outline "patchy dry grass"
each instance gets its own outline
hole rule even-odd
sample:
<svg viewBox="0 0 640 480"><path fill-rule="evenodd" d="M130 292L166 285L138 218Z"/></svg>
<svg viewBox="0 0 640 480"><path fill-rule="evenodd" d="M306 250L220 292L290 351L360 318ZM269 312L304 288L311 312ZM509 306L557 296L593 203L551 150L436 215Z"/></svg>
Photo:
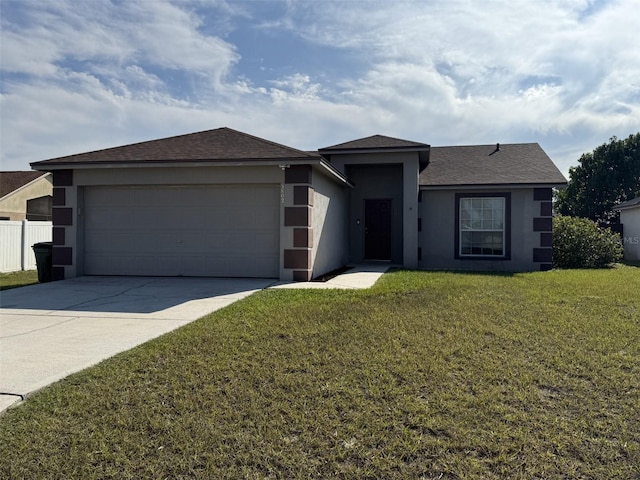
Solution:
<svg viewBox="0 0 640 480"><path fill-rule="evenodd" d="M609 270L559 271L513 275L407 272L387 273L374 288L364 291L268 290L60 382L31 397L23 406L6 412L0 420L0 478L422 478L426 479L579 478L636 479L640 468L640 276L637 268L623 266Z"/></svg>
<svg viewBox="0 0 640 480"><path fill-rule="evenodd" d="M26 271L20 271L0 274L0 290L4 290L12 288L15 288L38 283L37 270L28 270Z"/></svg>

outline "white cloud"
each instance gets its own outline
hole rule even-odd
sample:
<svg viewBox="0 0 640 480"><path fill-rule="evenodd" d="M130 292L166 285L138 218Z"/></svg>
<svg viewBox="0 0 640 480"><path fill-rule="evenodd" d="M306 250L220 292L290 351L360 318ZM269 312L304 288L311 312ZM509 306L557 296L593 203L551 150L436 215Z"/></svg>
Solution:
<svg viewBox="0 0 640 480"><path fill-rule="evenodd" d="M439 144L539 141L565 171L583 153L606 141L612 135L623 137L640 129L640 50L628 41L635 36L639 7L637 0L600 2L587 0L488 2L437 0L426 2L322 2L288 1L283 17L263 19L253 10L263 4L210 1L182 1L80 2L62 0L4 5L1 36L3 80L0 117L3 132L2 159L14 168L27 168L27 161L226 125L299 148L314 148L376 133ZM286 33L301 51L312 46L316 63L328 68L312 70L304 63L277 69L267 63L259 80L238 72L243 57L254 54L232 43L229 36L238 26L238 19L270 32ZM343 67L331 70L334 52L344 54Z"/></svg>

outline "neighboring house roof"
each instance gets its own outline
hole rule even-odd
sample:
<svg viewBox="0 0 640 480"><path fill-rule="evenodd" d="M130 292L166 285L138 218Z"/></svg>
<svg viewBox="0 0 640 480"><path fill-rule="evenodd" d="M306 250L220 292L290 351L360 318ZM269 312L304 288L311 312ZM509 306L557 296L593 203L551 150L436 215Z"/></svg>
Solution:
<svg viewBox="0 0 640 480"><path fill-rule="evenodd" d="M32 163L32 167L46 167L56 165L68 165L73 166L82 164L119 163L174 162L270 160L303 159L319 159L318 154L311 154L237 131L225 127L211 130L155 140L90 152L56 158Z"/></svg>
<svg viewBox="0 0 640 480"><path fill-rule="evenodd" d="M430 145L381 135L380 135L371 136L319 149L319 152L327 151L360 150L394 149L409 149L413 150L420 149L428 149Z"/></svg>
<svg viewBox="0 0 640 480"><path fill-rule="evenodd" d="M617 205L612 209L616 210L623 210L640 207L640 197L636 197L636 198L626 201Z"/></svg>
<svg viewBox="0 0 640 480"><path fill-rule="evenodd" d="M35 180L47 174L46 172L30 171L4 171L0 173L0 199L20 189Z"/></svg>
<svg viewBox="0 0 640 480"><path fill-rule="evenodd" d="M421 186L431 187L530 184L566 185L567 181L538 143L524 143L522 144L503 144L441 147L431 147L429 164L421 172L419 182Z"/></svg>

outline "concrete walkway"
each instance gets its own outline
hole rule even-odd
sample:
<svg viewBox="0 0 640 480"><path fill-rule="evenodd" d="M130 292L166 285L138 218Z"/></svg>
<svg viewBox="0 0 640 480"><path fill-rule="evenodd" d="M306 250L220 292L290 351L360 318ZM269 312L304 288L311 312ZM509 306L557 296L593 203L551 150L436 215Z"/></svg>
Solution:
<svg viewBox="0 0 640 480"><path fill-rule="evenodd" d="M269 288L279 288L298 289L302 288L321 289L360 289L369 288L390 268L388 264L372 264L368 265L358 265L335 277L325 282L279 282Z"/></svg>
<svg viewBox="0 0 640 480"><path fill-rule="evenodd" d="M84 277L0 291L0 412L21 401L29 394L58 380L191 322L262 289L269 288L331 288L354 289L371 287L389 267L371 265L356 267L326 282L277 283L272 279L171 278L145 277Z"/></svg>

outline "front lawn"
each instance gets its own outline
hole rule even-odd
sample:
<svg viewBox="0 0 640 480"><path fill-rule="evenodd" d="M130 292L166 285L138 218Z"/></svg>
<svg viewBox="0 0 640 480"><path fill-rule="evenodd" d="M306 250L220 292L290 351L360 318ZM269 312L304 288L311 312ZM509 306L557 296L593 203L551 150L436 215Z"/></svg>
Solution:
<svg viewBox="0 0 640 480"><path fill-rule="evenodd" d="M640 268L622 266L611 270L559 271L512 275L457 274L402 271L386 274L370 291L266 290L192 324L72 376L30 397L23 406L7 411L0 419L0 478L333 478L492 479L515 478L637 478L640 466Z"/></svg>
<svg viewBox="0 0 640 480"><path fill-rule="evenodd" d="M3 290L20 287L33 284L38 283L37 270L27 270L0 274L0 290Z"/></svg>

